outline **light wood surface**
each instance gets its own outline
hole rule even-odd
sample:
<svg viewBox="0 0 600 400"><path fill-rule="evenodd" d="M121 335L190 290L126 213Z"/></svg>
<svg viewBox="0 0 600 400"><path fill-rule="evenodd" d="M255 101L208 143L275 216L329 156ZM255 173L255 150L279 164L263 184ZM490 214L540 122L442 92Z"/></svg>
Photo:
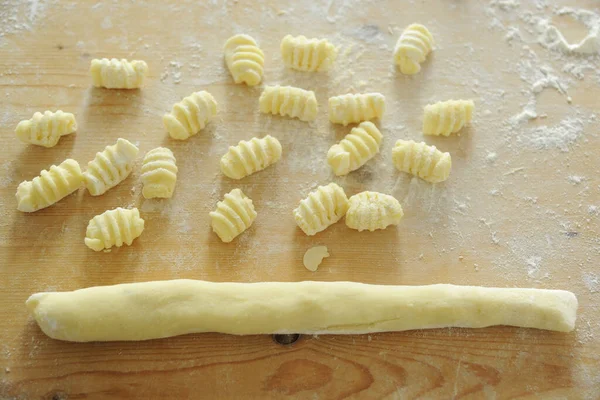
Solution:
<svg viewBox="0 0 600 400"><path fill-rule="evenodd" d="M278 1L150 2L144 6L130 2L6 2L26 24L0 37L0 270L0 398L92 399L113 398L376 398L397 399L420 398L554 398L591 399L600 397L599 235L596 206L600 206L598 170L599 124L588 117L597 109L600 90L592 75L571 84L572 105L553 88L536 95L538 112L548 115L507 132L505 121L527 104L529 84L519 78L517 64L526 57L521 43L507 43L503 29L492 23L495 15L507 23L505 11L474 0L417 2L408 6L392 1L330 1L306 2ZM281 346L266 336L189 335L157 341L77 344L47 339L27 314L23 303L33 292L175 278L252 282L256 281L345 280L383 284L428 284L439 283L567 289L577 294L580 306L576 332L567 334L503 327L474 330L449 329L351 336L302 337L291 346ZM71 156L85 166L95 153L121 136L139 144L141 152L131 177L101 197L92 197L83 189L52 207L32 214L18 213L14 196L18 183ZM314 237L306 237L295 225L291 211L309 191L332 180L341 184L349 195L368 189L392 194L402 202L406 216L399 227L371 233L349 230L342 221ZM335 178L326 163L326 151L351 129L328 124L326 109L327 97L350 92L383 92L389 109L379 125L384 135L381 155L345 178ZM256 37L266 55L265 84L290 84L315 91L320 105L319 119L313 124L258 114L257 100L262 88L234 85L223 64L221 45L231 34L243 32ZM453 154L453 171L447 183L431 185L396 172L391 163L391 147L399 137L425 141ZM96 253L82 243L88 221L95 215L118 206L138 206L147 228L133 246ZM284 158L273 167L235 183L221 175L217 162L231 144L267 133L281 139ZM209 90L219 102L219 116L205 131L184 142L169 140L160 118L178 100L197 90ZM342 48L333 72L314 74L284 70L279 53L279 40L288 33L327 38ZM253 199L259 216L251 228L231 244L223 244L210 230L208 214L224 194L237 186ZM424 104L451 98L473 98L477 105L474 123L458 137L423 138L420 120ZM18 121L45 109L73 112L80 126L76 134L65 137L51 150L19 143L12 132ZM143 200L138 172L144 152L161 145L174 150L180 171L174 198L165 201ZM90 59L103 57L143 59L151 69L145 88L136 92L93 89L88 74ZM393 70L390 54L402 28L415 20L429 26L438 44L418 76L406 77ZM571 114L584 119L583 135L568 146L569 152L529 147L519 135L535 126L555 125ZM327 245L331 254L314 274L302 267L303 252L315 245ZM537 44L529 44L543 64L560 73L565 62ZM577 39L580 27L574 20L555 20L571 39ZM578 7L593 9L595 1L579 1Z"/></svg>

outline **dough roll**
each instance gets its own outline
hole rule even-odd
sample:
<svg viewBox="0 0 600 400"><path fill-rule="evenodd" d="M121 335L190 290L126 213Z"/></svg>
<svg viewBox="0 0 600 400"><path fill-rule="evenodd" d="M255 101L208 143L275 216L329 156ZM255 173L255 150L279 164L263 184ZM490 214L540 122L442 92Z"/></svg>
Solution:
<svg viewBox="0 0 600 400"><path fill-rule="evenodd" d="M567 291L555 290L506 288L491 288L443 284L420 286L373 285L349 282L307 282L220 283L192 280L171 280L95 287L68 292L48 292L33 294L25 303L44 333L54 339L79 342L95 341L146 340L200 332L218 332L236 335L286 333L321 334L359 334L363 333L449 327L481 328L496 325L508 325L566 332L574 329L578 302L574 294Z"/></svg>

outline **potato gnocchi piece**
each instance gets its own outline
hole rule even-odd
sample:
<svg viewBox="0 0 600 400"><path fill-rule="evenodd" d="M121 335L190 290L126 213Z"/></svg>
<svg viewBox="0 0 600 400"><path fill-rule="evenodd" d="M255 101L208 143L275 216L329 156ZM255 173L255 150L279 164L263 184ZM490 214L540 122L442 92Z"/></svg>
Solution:
<svg viewBox="0 0 600 400"><path fill-rule="evenodd" d="M288 86L278 86L266 86L259 99L259 105L261 113L269 113L277 115L286 116L299 119L303 121L312 121L316 119L318 109L318 105L314 91L309 91L294 87Z"/></svg>
<svg viewBox="0 0 600 400"><path fill-rule="evenodd" d="M428 105L424 108L423 129L423 133L427 135L444 136L448 136L453 133L457 132L467 124L471 122L474 109L474 102L471 100L450 100Z"/></svg>
<svg viewBox="0 0 600 400"><path fill-rule="evenodd" d="M96 216L89 221L86 232L86 236L84 240L86 246L95 251L99 251L110 248L113 246L120 247L124 244L131 245L134 239L140 236L144 229L145 221L140 217L138 208L128 209L118 208L106 211L102 214Z"/></svg>
<svg viewBox="0 0 600 400"><path fill-rule="evenodd" d="M142 193L145 199L156 198L170 198L173 194L177 180L177 175L178 169L176 165L176 159L171 149L160 147L149 151L144 158L141 170L141 178L143 185Z"/></svg>
<svg viewBox="0 0 600 400"><path fill-rule="evenodd" d="M83 174L85 184L91 195L96 196L101 195L121 182L131 173L133 162L139 151L137 147L126 139L119 138L115 144L108 146L101 152L97 153L95 159L89 162L86 170Z"/></svg>
<svg viewBox="0 0 600 400"><path fill-rule="evenodd" d="M105 58L101 59L94 59L91 61L90 72L94 87L104 87L110 89L133 89L140 88L143 84L145 77L148 72L148 66L145 61L137 60L129 61L125 59L110 59Z"/></svg>
<svg viewBox="0 0 600 400"><path fill-rule="evenodd" d="M349 206L345 219L346 225L350 228L360 231L366 230L373 231L377 229L384 229L391 225L398 225L403 216L403 210L397 199L390 195L369 191L365 191L349 197Z"/></svg>
<svg viewBox="0 0 600 400"><path fill-rule="evenodd" d="M306 235L311 236L324 230L331 225L337 222L345 215L348 208L348 199L343 189L335 183L331 183L326 186L320 186L314 191L310 193L305 199L301 200L299 205L294 211L294 215L296 223Z"/></svg>
<svg viewBox="0 0 600 400"><path fill-rule="evenodd" d="M421 65L426 59L427 55L431 52L434 42L433 36L425 26L418 24L410 24L402 33L396 45L394 52L394 61L399 66L402 73L410 75L418 73L421 69Z"/></svg>
<svg viewBox="0 0 600 400"><path fill-rule="evenodd" d="M249 141L240 141L237 146L230 146L228 152L221 158L220 165L223 174L232 179L241 179L256 172L260 171L275 163L281 158L282 150L280 142L274 137L268 135L261 139L255 137Z"/></svg>
<svg viewBox="0 0 600 400"><path fill-rule="evenodd" d="M337 50L334 45L325 39L308 39L302 35L295 37L291 35L286 35L283 39L280 46L282 58L286 67L302 71L323 71L329 69L337 57Z"/></svg>
<svg viewBox="0 0 600 400"><path fill-rule="evenodd" d="M372 122L367 121L362 123L357 127L353 128L349 134L338 144L333 145L329 150L327 156L327 160L336 175L345 175L359 168L376 155L379 151L382 138L382 134Z"/></svg>
<svg viewBox="0 0 600 400"><path fill-rule="evenodd" d="M264 61L264 54L255 41L251 36L243 34L238 34L230 38L226 41L224 49L226 64L236 84L245 83L249 86L254 86L260 83L263 75Z"/></svg>
<svg viewBox="0 0 600 400"><path fill-rule="evenodd" d="M345 126L350 123L356 123L382 117L385 111L385 97L379 93L366 93L364 94L348 94L329 98L329 118L332 123L342 124Z"/></svg>
<svg viewBox="0 0 600 400"><path fill-rule="evenodd" d="M61 137L75 132L77 128L75 117L72 113L66 113L61 110L55 112L45 111L44 113L36 112L31 119L20 121L15 130L17 138L23 142L50 148L55 146Z"/></svg>
<svg viewBox="0 0 600 400"><path fill-rule="evenodd" d="M217 203L217 207L215 211L210 212L211 224L213 230L223 242L228 243L250 227L256 218L257 214L253 205L252 200L247 197L241 190L236 188L224 196L224 200Z"/></svg>
<svg viewBox="0 0 600 400"><path fill-rule="evenodd" d="M67 159L57 166L53 165L47 170L42 170L39 176L30 181L24 181L18 185L16 194L17 206L18 210L24 212L34 212L52 205L75 191L81 186L83 179L79 163L72 159Z"/></svg>
<svg viewBox="0 0 600 400"><path fill-rule="evenodd" d="M170 136L174 139L181 140L185 140L201 131L217 114L217 103L213 96L207 91L198 91L186 97L179 102L173 105L171 112L163 115L163 123Z"/></svg>
<svg viewBox="0 0 600 400"><path fill-rule="evenodd" d="M417 143L413 141L398 140L395 145L392 151L392 156L393 162L398 170L412 174L431 183L436 183L444 181L448 178L451 170L451 155L447 152L441 152L434 146L428 146L425 142Z"/></svg>

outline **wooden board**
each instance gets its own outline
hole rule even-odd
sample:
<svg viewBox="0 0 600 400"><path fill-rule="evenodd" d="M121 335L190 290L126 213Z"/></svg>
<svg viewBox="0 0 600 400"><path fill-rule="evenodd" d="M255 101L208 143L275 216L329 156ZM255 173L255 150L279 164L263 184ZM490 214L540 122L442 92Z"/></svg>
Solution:
<svg viewBox="0 0 600 400"><path fill-rule="evenodd" d="M2 3L0 47L0 289L0 397L5 398L389 398L599 398L600 370L598 180L599 124L594 118L600 93L594 69L584 69L582 81L563 71L568 63L598 63L593 57L564 56L537 45L530 15L545 15L574 41L586 34L577 21L553 14L553 8L513 2L443 1L421 2L367 1L147 2L77 2L33 1L22 4L13 0ZM280 346L267 336L238 337L215 334L192 335L138 343L64 343L46 338L27 314L23 303L33 292L176 278L253 282L257 281L346 280L384 284L421 284L448 283L508 287L560 288L574 291L581 302L576 332L565 334L505 327L474 330L448 329L353 336L302 337L291 346ZM83 189L52 207L29 215L16 211L14 195L18 183L71 156L84 166L98 152L121 136L139 144L141 153L131 177L103 196L93 198ZM339 223L315 237L306 237L295 225L291 211L315 186L333 181L340 183L349 195L368 189L392 194L402 202L406 214L398 229L358 233ZM328 124L326 109L328 96L352 92L376 91L386 95L388 110L380 125L385 138L380 155L359 171L335 179L325 161L327 149L351 129ZM265 84L290 84L315 91L321 106L315 124L258 114L257 101L262 89L233 84L222 61L222 44L231 34L243 32L256 37L266 55ZM116 206L139 207L147 228L133 246L96 254L82 244L88 219ZM431 185L394 171L390 150L398 138L424 139L453 155L453 171L447 183ZM285 155L277 165L236 183L221 176L217 162L231 144L266 133L281 139ZM196 90L209 90L219 102L219 116L205 131L185 142L169 140L160 118L178 100ZM300 73L284 69L279 53L279 40L288 33L328 38L341 48L334 70L327 74ZM259 216L251 229L231 244L222 244L210 230L208 213L224 193L238 186L254 200ZM420 120L424 104L451 98L473 98L477 105L475 122L458 137L423 138ZM160 144L174 150L180 171L175 196L169 201L143 200L139 178L141 155ZM88 70L91 58L110 57L147 60L151 71L146 86L140 91L113 91L91 88ZM80 129L51 149L24 145L13 136L17 122L45 109L74 112ZM391 66L391 51L403 27L415 21L428 25L438 44L418 76L404 77ZM314 274L302 267L302 254L313 245L328 245L331 255ZM535 94L530 80L549 75L568 83L568 89L548 87ZM540 118L511 125L510 118L519 114L532 98ZM578 7L593 9L595 1L578 1ZM523 39L506 36L517 26Z"/></svg>

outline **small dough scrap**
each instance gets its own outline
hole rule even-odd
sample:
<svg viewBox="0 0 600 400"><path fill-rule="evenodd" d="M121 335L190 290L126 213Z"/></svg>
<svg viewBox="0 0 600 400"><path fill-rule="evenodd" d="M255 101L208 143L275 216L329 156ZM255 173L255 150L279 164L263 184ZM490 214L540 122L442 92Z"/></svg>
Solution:
<svg viewBox="0 0 600 400"><path fill-rule="evenodd" d="M315 272L318 268L324 258L329 257L328 250L326 246L316 246L307 250L303 258L303 263L306 268L310 271Z"/></svg>

